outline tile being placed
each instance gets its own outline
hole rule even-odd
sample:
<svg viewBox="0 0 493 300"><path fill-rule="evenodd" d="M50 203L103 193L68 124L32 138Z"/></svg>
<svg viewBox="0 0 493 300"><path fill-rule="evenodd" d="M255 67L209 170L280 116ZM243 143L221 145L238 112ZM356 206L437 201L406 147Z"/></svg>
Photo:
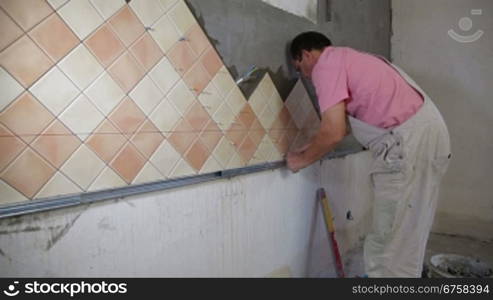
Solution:
<svg viewBox="0 0 493 300"><path fill-rule="evenodd" d="M140 172L136 177L132 183L133 184L141 184L159 181L164 180L165 178L153 165L152 163L148 162L147 162Z"/></svg>
<svg viewBox="0 0 493 300"><path fill-rule="evenodd" d="M0 197L0 205L14 203L16 203L29 200L28 198L23 195L4 181L0 179L0 195L2 195L2 197Z"/></svg>
<svg viewBox="0 0 493 300"><path fill-rule="evenodd" d="M142 23L146 26L150 26L165 13L164 9L159 2L159 0L132 0L129 4L130 6L137 15Z"/></svg>
<svg viewBox="0 0 493 300"><path fill-rule="evenodd" d="M56 120L51 124L50 124L46 130L34 140L31 146L34 149L56 168L59 168L72 154L77 149L78 149L81 143L79 139L70 132L60 121Z"/></svg>
<svg viewBox="0 0 493 300"><path fill-rule="evenodd" d="M196 22L195 18L191 12L187 5L183 0L179 0L177 4L173 8L172 7L168 13L170 17L175 24L179 31L181 35L185 35L185 34Z"/></svg>
<svg viewBox="0 0 493 300"><path fill-rule="evenodd" d="M120 86L125 93L127 93L132 90L135 86L144 76L145 72L132 55L128 52L126 52L115 61L112 66L109 67L108 72L111 76Z"/></svg>
<svg viewBox="0 0 493 300"><path fill-rule="evenodd" d="M29 36L37 43L40 48L44 50L53 61L57 62L79 44L80 40L74 34L61 18L57 14L53 14L46 19L29 32Z"/></svg>
<svg viewBox="0 0 493 300"><path fill-rule="evenodd" d="M164 54L156 43L148 33L144 33L130 48L130 50L134 56L146 72L156 65L164 55Z"/></svg>
<svg viewBox="0 0 493 300"><path fill-rule="evenodd" d="M109 18L125 5L125 0L90 0L93 5L99 13L103 18L105 21Z"/></svg>
<svg viewBox="0 0 493 300"><path fill-rule="evenodd" d="M63 174L60 172L56 172L55 174L43 187L35 196L34 198L37 199L45 198L64 195L77 194L82 192L82 189L70 180Z"/></svg>
<svg viewBox="0 0 493 300"><path fill-rule="evenodd" d="M63 112L62 112L59 118L67 127L83 141L88 137L99 124L103 121L104 117L99 111L90 101L84 94L82 94Z"/></svg>
<svg viewBox="0 0 493 300"><path fill-rule="evenodd" d="M176 165L181 159L181 155L175 149L168 141L164 141L150 158L149 160L159 171L164 177L169 177L172 171Z"/></svg>
<svg viewBox="0 0 493 300"><path fill-rule="evenodd" d="M107 117L113 109L117 106L125 95L120 87L111 77L107 72L103 72L103 74L92 83L84 92L84 93L99 110Z"/></svg>
<svg viewBox="0 0 493 300"><path fill-rule="evenodd" d="M58 67L75 83L80 90L85 90L104 70L97 60L95 58L87 49L84 44L81 44L77 47L63 59L58 63Z"/></svg>
<svg viewBox="0 0 493 300"><path fill-rule="evenodd" d="M101 190L110 189L126 186L127 184L123 179L110 168L106 167L98 176L93 182L88 189L88 191L97 191Z"/></svg>
<svg viewBox="0 0 493 300"><path fill-rule="evenodd" d="M75 1L70 1L60 8L57 12L68 25L75 33L81 41L83 40L92 32L104 22L103 18L99 14L89 1L85 0L73 0Z"/></svg>
<svg viewBox="0 0 493 300"><path fill-rule="evenodd" d="M101 64L102 66L107 67L118 57L124 52L125 48L123 44L113 31L109 24L105 24L100 27L91 35L85 41L87 48L91 51Z"/></svg>
<svg viewBox="0 0 493 300"><path fill-rule="evenodd" d="M105 166L104 162L99 159L96 154L84 145L81 146L65 163L59 170L80 187L83 191L87 191L88 188L94 180L101 172Z"/></svg>
<svg viewBox="0 0 493 300"><path fill-rule="evenodd" d="M25 87L27 88L46 72L50 69L53 63L45 53L26 35L24 35L0 53L0 65Z"/></svg>
<svg viewBox="0 0 493 300"><path fill-rule="evenodd" d="M66 76L59 68L55 66L36 82L29 90L34 96L56 116L58 116L80 93L79 89Z"/></svg>
<svg viewBox="0 0 493 300"><path fill-rule="evenodd" d="M2 10L0 10L0 51L1 51L10 44L20 37L23 33L22 29Z"/></svg>
<svg viewBox="0 0 493 300"><path fill-rule="evenodd" d="M161 102L151 114L149 118L162 134L167 137L171 134L173 129L181 118L180 114L174 107L166 97Z"/></svg>
<svg viewBox="0 0 493 300"><path fill-rule="evenodd" d="M0 66L0 90L2 91L0 94L0 112L25 90L8 72L7 72Z"/></svg>
<svg viewBox="0 0 493 300"><path fill-rule="evenodd" d="M167 58L163 57L159 63L149 72L149 75L156 84L161 90L164 94L168 94L168 93L176 84L180 80L180 76L175 70Z"/></svg>
<svg viewBox="0 0 493 300"><path fill-rule="evenodd" d="M4 126L0 124L0 172L16 157L26 148L26 144L19 138L14 135L10 130Z"/></svg>
<svg viewBox="0 0 493 300"><path fill-rule="evenodd" d="M0 6L12 17L14 21L18 24L26 31L30 30L33 26L37 24L52 13L53 9L45 2L47 1L37 0L20 1L16 0L4 0L0 2Z"/></svg>
<svg viewBox="0 0 493 300"><path fill-rule="evenodd" d="M28 148L18 156L4 171L0 176L2 180L9 184L28 198L32 198L53 175L56 170L47 162L31 149Z"/></svg>
<svg viewBox="0 0 493 300"><path fill-rule="evenodd" d="M152 26L153 30L149 32L163 52L166 53L172 48L172 46L176 44L180 38L180 35L176 28L169 18L167 14L165 14Z"/></svg>
<svg viewBox="0 0 493 300"><path fill-rule="evenodd" d="M134 43L140 35L141 36L145 31L144 26L129 6L126 5L121 9L108 20L114 30L122 41L127 47Z"/></svg>
<svg viewBox="0 0 493 300"><path fill-rule="evenodd" d="M148 76L145 76L130 93L129 95L144 113L144 114L149 115L163 99L164 95L161 91Z"/></svg>
<svg viewBox="0 0 493 300"><path fill-rule="evenodd" d="M41 131L47 127L47 125L53 121L54 117L41 103L33 97L29 92L24 93L11 103L4 111L0 113L0 122L8 128L25 142L29 144ZM29 123L25 121L29 119Z"/></svg>

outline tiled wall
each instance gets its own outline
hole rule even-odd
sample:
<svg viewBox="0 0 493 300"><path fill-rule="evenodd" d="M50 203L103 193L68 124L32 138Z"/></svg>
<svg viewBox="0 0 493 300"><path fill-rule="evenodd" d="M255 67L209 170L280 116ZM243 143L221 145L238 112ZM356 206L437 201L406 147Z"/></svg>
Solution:
<svg viewBox="0 0 493 300"><path fill-rule="evenodd" d="M210 172L260 163L280 160L290 146L303 143L318 126L319 120L300 81L284 104L270 78L267 74L247 102L213 47L183 0L133 0L128 4L123 0L0 0L0 204L118 187Z"/></svg>

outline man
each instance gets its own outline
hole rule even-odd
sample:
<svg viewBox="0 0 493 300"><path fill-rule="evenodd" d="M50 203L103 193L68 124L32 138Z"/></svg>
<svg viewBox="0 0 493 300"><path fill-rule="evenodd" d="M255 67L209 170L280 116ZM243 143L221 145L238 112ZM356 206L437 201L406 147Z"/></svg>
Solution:
<svg viewBox="0 0 493 300"><path fill-rule="evenodd" d="M438 110L430 99L407 74L384 59L348 48L333 47L329 39L322 34L315 32L306 32L299 35L291 42L291 53L294 66L305 77L312 80L315 87L321 113L321 127L310 143L296 151L287 154L287 165L294 173L318 160L337 145L347 133L349 125L355 138L365 147L372 152L374 161L370 173L374 196L372 232L366 237L364 248L365 271L369 277L420 277L422 269L426 245L437 203L439 183L448 166L450 156L450 143L447 128Z"/></svg>

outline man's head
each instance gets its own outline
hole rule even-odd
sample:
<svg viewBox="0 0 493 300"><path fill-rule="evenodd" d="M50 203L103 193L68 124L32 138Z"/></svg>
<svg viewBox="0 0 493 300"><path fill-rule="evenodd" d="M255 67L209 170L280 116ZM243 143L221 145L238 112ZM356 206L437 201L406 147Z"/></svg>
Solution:
<svg viewBox="0 0 493 300"><path fill-rule="evenodd" d="M324 35L320 33L312 31L302 33L295 37L291 43L290 50L293 62L294 67L304 76L311 79L311 75L313 68L317 62L320 55L325 48L332 45L331 41Z"/></svg>

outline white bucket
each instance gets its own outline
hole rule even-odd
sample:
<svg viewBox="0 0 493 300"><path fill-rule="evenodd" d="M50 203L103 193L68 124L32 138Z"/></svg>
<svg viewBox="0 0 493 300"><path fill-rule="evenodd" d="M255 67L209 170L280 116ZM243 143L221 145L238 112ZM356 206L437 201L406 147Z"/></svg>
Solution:
<svg viewBox="0 0 493 300"><path fill-rule="evenodd" d="M493 272L491 268L487 263L483 262L478 259L454 254L439 254L432 256L430 260L429 277L434 278L493 278Z"/></svg>

